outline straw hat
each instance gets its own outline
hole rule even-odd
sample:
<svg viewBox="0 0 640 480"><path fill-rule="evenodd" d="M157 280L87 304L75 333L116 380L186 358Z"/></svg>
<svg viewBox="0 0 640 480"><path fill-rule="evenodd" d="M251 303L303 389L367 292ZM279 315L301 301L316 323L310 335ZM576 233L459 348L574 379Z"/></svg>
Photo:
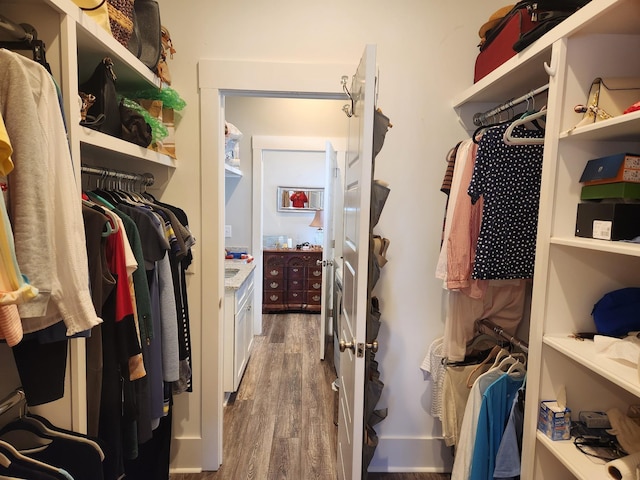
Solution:
<svg viewBox="0 0 640 480"><path fill-rule="evenodd" d="M487 32L497 26L502 19L513 9L514 5L512 4L503 7L494 12L489 18L489 20L483 24L480 28L479 33L481 40L482 45L485 41Z"/></svg>

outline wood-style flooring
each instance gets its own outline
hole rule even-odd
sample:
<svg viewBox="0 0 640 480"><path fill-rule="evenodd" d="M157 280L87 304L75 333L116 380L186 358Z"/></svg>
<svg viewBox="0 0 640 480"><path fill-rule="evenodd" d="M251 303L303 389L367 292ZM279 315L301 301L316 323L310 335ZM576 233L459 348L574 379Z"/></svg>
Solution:
<svg viewBox="0 0 640 480"><path fill-rule="evenodd" d="M337 478L336 469L337 413L336 409L337 393L330 387L336 376L332 361L332 351L329 346L325 361L319 361L319 315L301 314L263 314L263 334L255 337L252 354L240 386L224 408L224 429L223 464L217 472L205 472L198 474L172 474L170 480L333 480ZM446 480L450 475L423 473L396 473L390 474L368 473L367 480Z"/></svg>

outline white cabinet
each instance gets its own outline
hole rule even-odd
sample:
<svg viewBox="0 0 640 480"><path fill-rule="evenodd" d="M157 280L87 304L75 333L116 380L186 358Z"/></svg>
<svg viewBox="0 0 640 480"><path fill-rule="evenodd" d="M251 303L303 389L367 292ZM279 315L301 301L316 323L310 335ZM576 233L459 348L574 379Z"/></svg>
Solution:
<svg viewBox="0 0 640 480"><path fill-rule="evenodd" d="M640 111L571 130L582 117L574 112L574 105L585 103L592 80L599 76L640 76L640 65L636 60L640 42L640 3L636 0L594 0L529 48L507 62L461 95L454 104L461 121L472 132L471 116L549 82L547 117L534 282L529 337L529 353L522 467L522 479L606 478L606 470L578 451L571 441L551 441L536 429L539 402L543 399L553 399L561 386L566 387L567 399L574 421L581 410L605 410L618 406L624 412L629 404L640 403L640 384L636 370L595 354L592 341L578 341L571 337L571 333L595 330L591 314L593 304L609 291L627 286L640 286L640 245L575 237L576 210L580 195L580 176L587 160L614 153L640 151Z"/></svg>
<svg viewBox="0 0 640 480"><path fill-rule="evenodd" d="M235 392L238 388L248 362L253 341L253 317L254 275L251 271L238 289L229 287L225 288L224 321L224 359L223 364L224 376L223 380L225 392Z"/></svg>

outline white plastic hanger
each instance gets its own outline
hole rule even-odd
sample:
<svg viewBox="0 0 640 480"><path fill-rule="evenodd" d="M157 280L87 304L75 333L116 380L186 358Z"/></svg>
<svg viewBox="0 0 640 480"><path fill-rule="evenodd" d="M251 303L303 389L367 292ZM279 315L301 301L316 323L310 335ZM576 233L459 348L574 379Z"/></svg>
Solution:
<svg viewBox="0 0 640 480"><path fill-rule="evenodd" d="M525 364L518 360L515 360L517 361L510 365L506 372L507 374L518 373L526 374L526 369Z"/></svg>
<svg viewBox="0 0 640 480"><path fill-rule="evenodd" d="M540 111L516 120L510 124L504 133L503 138L504 143L508 145L539 145L544 144L544 138L537 138L515 137L512 136L513 131L517 126L526 124L536 119L546 116L547 112L545 108L540 110Z"/></svg>

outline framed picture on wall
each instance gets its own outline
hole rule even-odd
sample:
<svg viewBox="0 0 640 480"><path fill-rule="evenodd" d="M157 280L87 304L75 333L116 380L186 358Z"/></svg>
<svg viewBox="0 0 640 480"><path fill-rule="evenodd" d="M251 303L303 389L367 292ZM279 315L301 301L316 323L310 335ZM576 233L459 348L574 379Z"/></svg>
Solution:
<svg viewBox="0 0 640 480"><path fill-rule="evenodd" d="M281 212L314 211L323 208L324 202L324 188L306 187L277 187L277 210Z"/></svg>

